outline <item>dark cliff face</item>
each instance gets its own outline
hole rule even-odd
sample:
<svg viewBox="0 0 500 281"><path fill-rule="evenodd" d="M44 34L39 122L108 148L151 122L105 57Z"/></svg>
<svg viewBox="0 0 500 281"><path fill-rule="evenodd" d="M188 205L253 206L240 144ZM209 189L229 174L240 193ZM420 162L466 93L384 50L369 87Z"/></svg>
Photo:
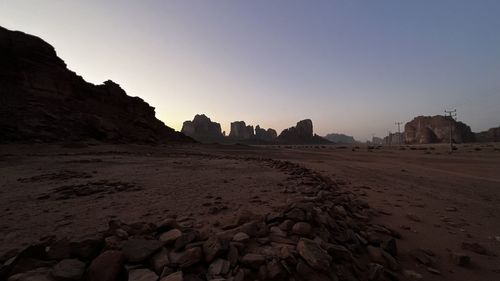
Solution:
<svg viewBox="0 0 500 281"><path fill-rule="evenodd" d="M406 143L415 144L438 143L444 143L449 142L450 126L451 124L452 132L452 137L454 142L457 143L472 142L475 138L469 126L461 122L458 122L448 117L438 115L436 116L420 116L405 124L404 137Z"/></svg>
<svg viewBox="0 0 500 281"><path fill-rule="evenodd" d="M189 136L198 141L203 142L220 142L224 137L221 131L221 126L219 123L213 122L208 117L203 114L194 116L193 121L185 121L182 128L181 132L188 136Z"/></svg>
<svg viewBox="0 0 500 281"><path fill-rule="evenodd" d="M313 134L313 125L311 119L306 119L301 121L300 121L293 127L283 130L277 139L278 143L285 144L325 144L331 142L319 136Z"/></svg>
<svg viewBox="0 0 500 281"><path fill-rule="evenodd" d="M253 126L249 125L247 126L245 122L243 121L234 121L236 122L231 122L230 127L230 132L229 137L237 139L244 139L242 140L254 138L255 135Z"/></svg>
<svg viewBox="0 0 500 281"><path fill-rule="evenodd" d="M53 47L39 38L20 32L8 30L0 27L0 132L0 142L24 142L39 141L46 142L75 141L93 139L104 141L150 143L175 142L193 142L189 138L164 125L160 120L156 119L154 109L138 97L130 97L115 82L107 81L100 85L89 84L81 77L66 68L66 64L57 56Z"/></svg>
<svg viewBox="0 0 500 281"><path fill-rule="evenodd" d="M340 144L351 144L356 143L354 137L343 134L331 133L332 134L327 134L324 138L332 142Z"/></svg>

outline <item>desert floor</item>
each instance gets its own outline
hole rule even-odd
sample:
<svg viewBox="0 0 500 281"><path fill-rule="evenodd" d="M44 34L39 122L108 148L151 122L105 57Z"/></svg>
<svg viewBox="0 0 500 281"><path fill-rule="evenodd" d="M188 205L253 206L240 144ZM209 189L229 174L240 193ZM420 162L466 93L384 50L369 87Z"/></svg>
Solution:
<svg viewBox="0 0 500 281"><path fill-rule="evenodd" d="M399 259L404 269L411 269L423 275L425 280L500 280L500 166L500 144L461 145L451 156L444 145L401 147L331 146L249 146L193 145L171 146L103 145L41 145L2 145L0 149L0 255L49 235L76 236L105 229L109 220L158 222L167 217L176 216L180 222L211 230L235 218L238 213L247 210L261 215L296 199L300 193L288 191L295 188L307 188L308 183L274 168L261 158L285 160L301 164L330 178L343 188L354 192L379 213L372 221L387 225L401 233L403 238L398 241ZM472 258L472 266L465 268L454 265L449 256L451 251L464 252ZM431 273L418 259L418 248L435 256L433 267L439 270L440 274Z"/></svg>

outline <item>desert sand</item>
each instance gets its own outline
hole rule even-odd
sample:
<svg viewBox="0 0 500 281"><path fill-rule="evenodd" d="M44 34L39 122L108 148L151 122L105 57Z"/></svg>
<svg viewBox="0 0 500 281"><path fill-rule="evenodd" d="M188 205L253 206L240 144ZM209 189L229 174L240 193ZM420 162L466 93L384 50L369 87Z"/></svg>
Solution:
<svg viewBox="0 0 500 281"><path fill-rule="evenodd" d="M292 202L303 199L309 186L307 179L302 179L272 165L267 159L281 160L299 164L328 178L343 190L349 191L368 203L373 212L371 223L385 225L401 234L401 238L397 240L398 258L402 268L420 274L423 280L500 280L500 144L462 145L451 155L447 152L448 147L443 145L375 147L330 145L320 146L277 146L207 145L195 144L172 146L113 145L107 144L67 145L40 145L4 145L0 147L0 204L2 211L0 222L0 254L4 255L38 240L54 235L58 237L74 237L106 230L109 220L119 220L126 223L143 222L157 223L166 218L175 218L184 225L209 232L216 232L246 211L263 215ZM471 257L471 265L464 267L456 265L450 257L452 252L461 252ZM410 281L412 276L402 275Z"/></svg>

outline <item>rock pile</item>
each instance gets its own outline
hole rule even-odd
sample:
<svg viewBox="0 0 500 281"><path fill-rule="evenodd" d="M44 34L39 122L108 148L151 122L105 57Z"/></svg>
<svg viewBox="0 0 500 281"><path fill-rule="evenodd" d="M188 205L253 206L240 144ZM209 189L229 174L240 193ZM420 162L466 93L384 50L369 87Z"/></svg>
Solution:
<svg viewBox="0 0 500 281"><path fill-rule="evenodd" d="M401 235L385 226L368 223L373 212L365 202L356 198L352 193L340 190L335 183L319 174L292 163L267 159L259 159L276 168L287 172L291 178L301 179L307 188L287 191L301 193L303 200L291 203L263 216L243 212L233 224L220 226L220 230L201 231L172 217L156 224L148 223L125 224L119 221L110 221L108 229L104 232L74 240L47 237L19 252L7 253L1 260L0 279L12 281L37 280L53 280L57 281L78 280L100 281L127 280L175 281L182 280L398 280L400 266L397 260L396 239Z"/></svg>
<svg viewBox="0 0 500 281"><path fill-rule="evenodd" d="M171 141L180 142L192 142L192 140L166 126L156 118L154 109L138 97L131 97L116 83L108 80L101 85L93 85L67 68L63 60L58 57L53 47L38 37L0 27L0 132L0 142L51 142L93 140L120 142L158 143Z"/></svg>

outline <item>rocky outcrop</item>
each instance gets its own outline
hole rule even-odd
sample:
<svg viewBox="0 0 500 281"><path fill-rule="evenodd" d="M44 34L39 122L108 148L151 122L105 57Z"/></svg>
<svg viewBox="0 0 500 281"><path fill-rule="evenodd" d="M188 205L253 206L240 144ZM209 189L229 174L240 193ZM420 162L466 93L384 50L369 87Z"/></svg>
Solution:
<svg viewBox="0 0 500 281"><path fill-rule="evenodd" d="M38 37L0 27L0 142L30 142L37 141L46 142L77 141L90 139L117 142L145 142L154 143L174 141L183 142L192 140L166 126L156 118L154 108L150 106L139 97L131 97L116 83L108 80L101 85L93 85L68 69L63 60L58 57L53 47Z"/></svg>
<svg viewBox="0 0 500 281"><path fill-rule="evenodd" d="M352 144L356 143L354 137L343 134L331 133L332 134L327 134L324 138L334 143L345 144Z"/></svg>
<svg viewBox="0 0 500 281"><path fill-rule="evenodd" d="M317 135L313 134L313 122L309 119L305 119L297 123L295 127L293 127L283 130L278 137L277 142L283 144L322 144L331 143L331 142Z"/></svg>
<svg viewBox="0 0 500 281"><path fill-rule="evenodd" d="M275 129L270 128L266 130L261 128L258 124L255 129L255 137L256 139L268 142L273 142L275 141L277 137L277 133Z"/></svg>
<svg viewBox="0 0 500 281"><path fill-rule="evenodd" d="M229 137L237 139L243 139L241 140L249 139L253 138L255 135L253 126L249 125L247 126L244 121L236 121L231 123Z"/></svg>
<svg viewBox="0 0 500 281"><path fill-rule="evenodd" d="M500 126L498 127L489 129L489 130L478 133L475 134L475 140L478 142L500 142Z"/></svg>
<svg viewBox="0 0 500 281"><path fill-rule="evenodd" d="M420 116L405 124L404 137L405 142L411 144L443 143L449 142L450 128L450 124L452 129L452 136L453 142L458 143L470 142L474 141L474 135L471 131L470 127L463 123L447 117L438 115L436 116Z"/></svg>
<svg viewBox="0 0 500 281"><path fill-rule="evenodd" d="M221 129L221 125L216 122L212 122L210 118L203 114L199 115L196 115L192 121L185 121L181 130L181 132L190 137L198 141L203 142L219 142L223 139L223 135Z"/></svg>

